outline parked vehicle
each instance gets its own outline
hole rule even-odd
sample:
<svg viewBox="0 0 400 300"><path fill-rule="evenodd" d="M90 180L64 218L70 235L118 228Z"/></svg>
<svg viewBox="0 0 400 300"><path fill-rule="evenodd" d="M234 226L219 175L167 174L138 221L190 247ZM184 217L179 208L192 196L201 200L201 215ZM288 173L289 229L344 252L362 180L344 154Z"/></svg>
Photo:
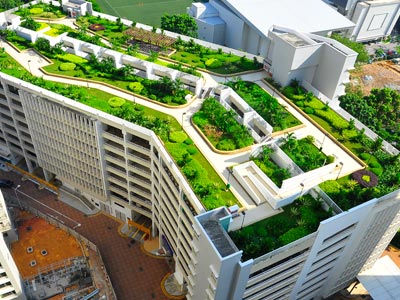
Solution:
<svg viewBox="0 0 400 300"><path fill-rule="evenodd" d="M11 180L1 179L0 180L0 188L11 188L14 184Z"/></svg>

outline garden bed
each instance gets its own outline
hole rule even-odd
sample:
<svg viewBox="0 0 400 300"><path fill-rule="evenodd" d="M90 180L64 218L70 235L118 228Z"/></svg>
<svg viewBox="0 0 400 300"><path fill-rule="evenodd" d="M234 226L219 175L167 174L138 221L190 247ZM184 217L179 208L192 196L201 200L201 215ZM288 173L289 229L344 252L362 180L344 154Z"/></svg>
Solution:
<svg viewBox="0 0 400 300"><path fill-rule="evenodd" d="M254 141L252 137L245 126L239 124L234 117L235 113L232 111L227 111L218 101L213 98L208 98L203 103L201 108L193 117L193 121L200 129L214 147L219 150L228 151L239 149L252 145Z"/></svg>
<svg viewBox="0 0 400 300"><path fill-rule="evenodd" d="M331 163L335 160L332 156L327 156L318 149L314 144L314 139L311 135L298 141L292 134L288 134L285 141L280 147L292 160L298 166L305 172L310 171Z"/></svg>
<svg viewBox="0 0 400 300"><path fill-rule="evenodd" d="M253 157L252 160L260 169L267 176L274 182L277 187L281 187L283 180L290 178L291 176L290 172L286 169L280 167L269 157L274 151L266 146L263 146L263 150L257 157Z"/></svg>
<svg viewBox="0 0 400 300"><path fill-rule="evenodd" d="M15 12L15 14L20 16L23 17L31 16L32 18L51 19L57 19L61 18L66 17L66 15L64 11L63 13L62 7L49 4L41 3L36 3L38 4L30 5L26 8L22 8Z"/></svg>
<svg viewBox="0 0 400 300"><path fill-rule="evenodd" d="M242 261L257 257L286 245L310 234L317 230L320 222L330 217L331 213L325 211L322 207L322 203L314 199L309 195L305 195L291 204L284 207L284 211L274 216L265 219L236 231L228 232L236 246L243 251Z"/></svg>
<svg viewBox="0 0 400 300"><path fill-rule="evenodd" d="M92 107L111 114L152 130L162 139L165 144L167 149L185 175L194 192L199 198L206 209L210 210L222 206L231 206L236 204L241 205L230 191L226 191L225 184L207 160L192 142L188 139L182 142L175 139L170 139L173 132L182 131L181 127L177 121L169 116L158 111L134 103L130 101L125 101L122 107L112 108L108 100L114 96L114 95L95 89L62 84L44 80L40 78L32 76L9 55L4 52L0 54L0 64L2 72L67 97L75 100ZM183 156L185 160L185 164L181 160ZM190 147L191 150L186 149Z"/></svg>
<svg viewBox="0 0 400 300"><path fill-rule="evenodd" d="M328 106L296 84L283 88L282 93L290 99L316 122L340 142L353 153L368 165L367 169L373 172L378 178L378 185L375 187L362 187L349 176L346 176L336 181L327 181L319 185L343 210L347 210L351 208L374 198L380 197L390 192L400 188L400 158L389 154L382 150L382 140L378 139L374 142L366 136L363 131L359 131L355 128L354 123L346 121Z"/></svg>
<svg viewBox="0 0 400 300"><path fill-rule="evenodd" d="M66 76L81 78L86 78L95 81L103 82L108 84L134 93L152 100L171 105L180 105L186 103L185 96L191 93L187 90L183 89L177 82L164 77L157 81L146 79L133 75L131 68L127 67L119 69L114 69L113 62L105 59L101 62L97 61L97 67L95 62L83 60L77 56L69 54L64 54L52 59L54 64L44 67L44 70L50 73ZM77 65L74 69L61 70L60 67L66 62L70 62Z"/></svg>
<svg viewBox="0 0 400 300"><path fill-rule="evenodd" d="M192 40L186 42L178 38L173 47L177 50L171 57L173 59L179 62L187 64L197 68L205 69L212 72L220 74L233 74L248 71L253 71L261 69L262 65L256 59L250 60L244 56L240 57L231 53L224 53L222 49L214 50L197 44Z"/></svg>
<svg viewBox="0 0 400 300"><path fill-rule="evenodd" d="M237 92L259 115L273 127L274 131L278 131L293 127L301 124L302 123L298 120L281 105L280 105L278 101L259 86L255 83L243 81L239 79L237 80L228 82L227 85Z"/></svg>

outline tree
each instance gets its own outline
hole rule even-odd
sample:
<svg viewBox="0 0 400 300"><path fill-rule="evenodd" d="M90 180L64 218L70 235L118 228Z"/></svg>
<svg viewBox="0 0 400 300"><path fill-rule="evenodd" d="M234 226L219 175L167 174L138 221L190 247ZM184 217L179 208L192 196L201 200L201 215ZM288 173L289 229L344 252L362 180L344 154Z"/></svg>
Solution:
<svg viewBox="0 0 400 300"><path fill-rule="evenodd" d="M35 43L35 47L40 51L41 51L45 52L50 53L51 49L50 42L45 38L38 38Z"/></svg>
<svg viewBox="0 0 400 300"><path fill-rule="evenodd" d="M35 31L39 28L40 28L40 24L38 23L30 17L27 17L21 24L22 27Z"/></svg>
<svg viewBox="0 0 400 300"><path fill-rule="evenodd" d="M161 18L161 28L165 30L167 30L184 35L195 38L197 37L197 33L198 27L196 22L195 19L190 16L186 14L173 14L175 15L164 14Z"/></svg>
<svg viewBox="0 0 400 300"><path fill-rule="evenodd" d="M331 38L336 40L346 46L358 53L357 60L357 62L361 62L364 63L368 62L368 61L370 57L366 48L364 44L355 42L349 39L338 34L332 34Z"/></svg>

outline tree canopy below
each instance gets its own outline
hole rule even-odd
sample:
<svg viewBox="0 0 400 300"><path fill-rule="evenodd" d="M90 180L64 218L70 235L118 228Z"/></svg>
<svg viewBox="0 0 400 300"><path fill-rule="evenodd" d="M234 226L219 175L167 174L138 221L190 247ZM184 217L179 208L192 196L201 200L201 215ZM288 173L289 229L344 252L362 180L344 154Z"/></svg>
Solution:
<svg viewBox="0 0 400 300"><path fill-rule="evenodd" d="M195 19L190 16L186 14L175 14L171 15L167 14L164 14L161 18L161 27L162 29L170 31L184 35L196 38L197 36L197 31L198 27L196 22Z"/></svg>
<svg viewBox="0 0 400 300"><path fill-rule="evenodd" d="M388 88L384 88L380 89L372 89L370 95L364 96L353 93L348 93L345 95L340 97L340 106L382 137L382 138L399 146L400 144L400 93L395 90Z"/></svg>

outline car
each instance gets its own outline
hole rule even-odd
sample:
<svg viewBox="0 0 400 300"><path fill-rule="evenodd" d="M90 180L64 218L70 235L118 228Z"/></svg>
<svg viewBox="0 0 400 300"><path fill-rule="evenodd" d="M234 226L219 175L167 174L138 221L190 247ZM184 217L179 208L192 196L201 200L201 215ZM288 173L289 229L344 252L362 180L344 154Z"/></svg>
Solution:
<svg viewBox="0 0 400 300"><path fill-rule="evenodd" d="M0 179L0 188L12 188L14 184L11 180L4 179Z"/></svg>

